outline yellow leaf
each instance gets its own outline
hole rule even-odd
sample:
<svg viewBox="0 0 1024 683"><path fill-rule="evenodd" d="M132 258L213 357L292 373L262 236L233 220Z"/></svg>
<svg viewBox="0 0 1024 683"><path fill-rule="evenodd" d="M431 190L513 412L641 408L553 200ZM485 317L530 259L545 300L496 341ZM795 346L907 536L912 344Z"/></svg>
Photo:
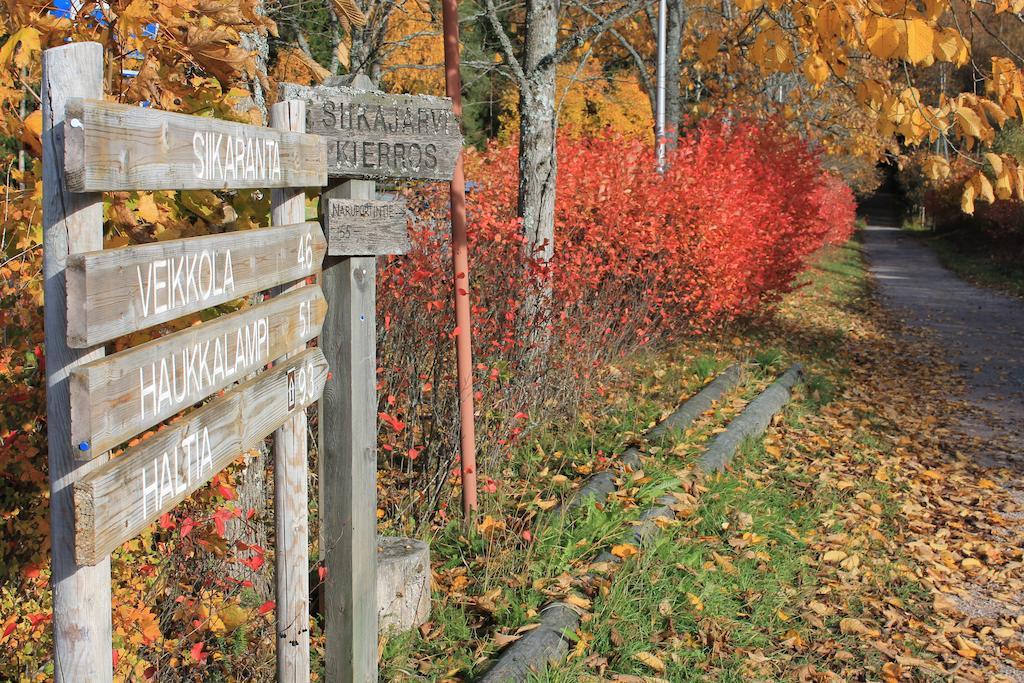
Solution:
<svg viewBox="0 0 1024 683"><path fill-rule="evenodd" d="M720 33L712 31L708 34L700 44L697 49L698 56L702 62L707 63L711 62L717 56L721 38Z"/></svg>
<svg viewBox="0 0 1024 683"><path fill-rule="evenodd" d="M704 610L704 604L700 597L692 593L687 593L687 597L689 601L695 610L695 611L700 612Z"/></svg>
<svg viewBox="0 0 1024 683"><path fill-rule="evenodd" d="M650 668L658 673L664 673L666 670L666 666L662 660L651 652L638 652L633 654L633 658Z"/></svg>
<svg viewBox="0 0 1024 683"><path fill-rule="evenodd" d="M938 180L948 177L950 170L950 165L944 157L932 155L923 163L923 169L928 178L934 180Z"/></svg>
<svg viewBox="0 0 1024 683"><path fill-rule="evenodd" d="M616 545L611 549L611 554L624 560L625 559L637 554L639 551L636 545L630 544L622 544Z"/></svg>
<svg viewBox="0 0 1024 683"><path fill-rule="evenodd" d="M995 197L991 183L985 175L980 172L975 175L974 181L976 185L978 197L985 200L990 203L994 203Z"/></svg>
<svg viewBox="0 0 1024 683"><path fill-rule="evenodd" d="M961 561L961 567L966 570L978 570L983 567L982 563L978 559L969 557L965 558Z"/></svg>
<svg viewBox="0 0 1024 683"><path fill-rule="evenodd" d="M0 66L10 64L12 59L15 67L20 68L28 66L34 53L40 52L40 32L32 26L25 26L9 37L0 49Z"/></svg>
<svg viewBox="0 0 1024 683"><path fill-rule="evenodd" d="M885 17L879 17L871 15L866 23L864 39L870 52L875 56L881 59L891 59L897 55L900 45L900 33L895 20Z"/></svg>
<svg viewBox="0 0 1024 683"><path fill-rule="evenodd" d="M984 134L982 122L977 112L967 107L960 106L956 108L956 120L960 127L963 135L981 139Z"/></svg>
<svg viewBox="0 0 1024 683"><path fill-rule="evenodd" d="M905 33L907 49L906 56L908 60L915 64L929 64L934 59L933 52L934 30L925 20L920 19L903 20L903 32Z"/></svg>
<svg viewBox="0 0 1024 683"><path fill-rule="evenodd" d="M961 198L961 210L968 215L973 215L975 210L974 200L976 192L973 184L968 183L965 188Z"/></svg>
<svg viewBox="0 0 1024 683"><path fill-rule="evenodd" d="M155 202L154 196L148 192L140 195L136 209L140 218L147 223L153 224L159 221L161 217L160 209Z"/></svg>
<svg viewBox="0 0 1024 683"><path fill-rule="evenodd" d="M224 609L220 610L218 615L227 632L233 631L245 623L249 618L249 612L243 608L237 605L230 605Z"/></svg>
<svg viewBox="0 0 1024 683"><path fill-rule="evenodd" d="M350 50L345 40L339 40L336 50L336 55L340 64L348 70L350 66Z"/></svg>
<svg viewBox="0 0 1024 683"><path fill-rule="evenodd" d="M847 617L840 620L840 631L845 635L850 635L863 634L868 632L867 627L859 619Z"/></svg>
<svg viewBox="0 0 1024 683"><path fill-rule="evenodd" d="M566 602L574 606L584 610L589 610L593 603L588 599L575 593L572 593L566 597Z"/></svg>
<svg viewBox="0 0 1024 683"><path fill-rule="evenodd" d="M818 54L815 54L804 61L803 68L803 72L806 78L816 86L820 86L829 78L830 72L827 62Z"/></svg>
<svg viewBox="0 0 1024 683"><path fill-rule="evenodd" d="M843 551L839 550L832 550L825 553L824 552L823 559L826 562L833 563L837 563L843 560L847 557L847 553Z"/></svg>
<svg viewBox="0 0 1024 683"><path fill-rule="evenodd" d="M988 152L984 154L985 158L993 168L993 171L996 176L1000 175L1003 171L1003 162L1000 156L994 153Z"/></svg>

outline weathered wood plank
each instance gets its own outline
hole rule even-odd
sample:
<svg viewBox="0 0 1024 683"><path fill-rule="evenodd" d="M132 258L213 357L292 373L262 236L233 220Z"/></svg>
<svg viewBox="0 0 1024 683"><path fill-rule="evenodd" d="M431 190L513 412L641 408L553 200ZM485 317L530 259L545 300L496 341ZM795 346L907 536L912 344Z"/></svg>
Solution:
<svg viewBox="0 0 1024 683"><path fill-rule="evenodd" d="M274 477L276 613L277 683L308 683L310 678L309 627L309 526L307 416L303 412L294 414L275 431L273 441ZM283 225L303 220L305 212L305 195L303 190L279 189L271 192L271 225ZM302 100L289 100L272 105L270 113L271 123L275 128L302 132L304 128L305 110ZM292 286L308 289L300 283Z"/></svg>
<svg viewBox="0 0 1024 683"><path fill-rule="evenodd" d="M326 137L328 174L333 177L354 177L384 179L450 180L462 145L460 122L453 112L450 98L421 95L389 94L339 86L304 86L283 83L280 90L283 99L305 99L307 108L307 131Z"/></svg>
<svg viewBox="0 0 1024 683"><path fill-rule="evenodd" d="M65 169L69 190L76 192L144 190L226 189L322 186L326 184L326 152L321 139L314 136L204 117L188 115L102 101L76 98L68 101L69 140L74 142L66 150Z"/></svg>
<svg viewBox="0 0 1024 683"><path fill-rule="evenodd" d="M326 241L318 223L310 222L269 229L240 231L90 252L69 257L67 267L68 289L68 344L76 348L94 345L281 284L303 278L319 270L326 251Z"/></svg>
<svg viewBox="0 0 1024 683"><path fill-rule="evenodd" d="M332 198L323 200L326 205L325 223L328 243L328 254L333 256L403 254L408 252L411 246L409 239L405 199L401 198L390 201Z"/></svg>
<svg viewBox="0 0 1024 683"><path fill-rule="evenodd" d="M324 588L326 681L377 681L377 611L375 595L377 565L376 502L376 448L377 436L375 287L376 257L331 257L325 259L322 286L329 305L320 344L333 369L320 404L320 486L321 552L327 571ZM327 191L324 196L371 200L375 192L375 183L353 179Z"/></svg>
<svg viewBox="0 0 1024 683"><path fill-rule="evenodd" d="M267 436L295 413L303 410L319 398L328 374L327 363L321 351L314 347L236 387L95 470L74 484L75 558L81 564L88 565L106 556L123 542L132 538L203 485L241 454L258 446Z"/></svg>
<svg viewBox="0 0 1024 683"><path fill-rule="evenodd" d="M319 334L326 311L326 302L318 286L303 289L171 334L76 368L71 377L71 445L78 445L81 457L106 451L254 372Z"/></svg>
<svg viewBox="0 0 1024 683"><path fill-rule="evenodd" d="M52 564L54 663L52 677L58 683L108 683L112 680L110 559L104 554L97 555L89 567L75 561L75 542L73 484L103 463L104 455L86 464L77 459L70 440L69 373L78 365L104 356L102 347L78 351L67 346L65 265L70 254L102 248L103 222L103 197L98 194L73 194L65 187L64 158L67 98L76 96L103 97L103 48L97 43L80 42L49 49L43 53L41 90L43 166L43 204L42 208L44 293L45 299L46 387L51 555Z"/></svg>

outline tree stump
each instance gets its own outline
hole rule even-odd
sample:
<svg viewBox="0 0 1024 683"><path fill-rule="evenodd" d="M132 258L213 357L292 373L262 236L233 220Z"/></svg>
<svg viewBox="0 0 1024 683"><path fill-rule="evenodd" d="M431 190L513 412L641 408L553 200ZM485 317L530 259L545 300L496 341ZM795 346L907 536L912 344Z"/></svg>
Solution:
<svg viewBox="0 0 1024 683"><path fill-rule="evenodd" d="M378 542L377 598L379 627L380 632L408 630L419 626L429 620L431 576L429 547L424 541L398 537L379 537Z"/></svg>

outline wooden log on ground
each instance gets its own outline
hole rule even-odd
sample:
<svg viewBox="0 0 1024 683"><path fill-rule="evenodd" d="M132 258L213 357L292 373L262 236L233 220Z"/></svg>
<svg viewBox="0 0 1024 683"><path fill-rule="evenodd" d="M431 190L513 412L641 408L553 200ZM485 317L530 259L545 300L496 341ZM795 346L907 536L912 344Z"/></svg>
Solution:
<svg viewBox="0 0 1024 683"><path fill-rule="evenodd" d="M380 537L378 541L377 599L378 613L378 628L381 633L392 631L400 632L416 628L429 620L431 600L431 573L429 544L416 539L393 537Z"/></svg>
<svg viewBox="0 0 1024 683"><path fill-rule="evenodd" d="M540 674L547 665L561 661L567 654L573 641L565 633L573 634L579 625L580 616L574 608L565 603L552 603L542 610L541 625L527 633L504 651L493 667L475 681L479 683L506 683L526 681L532 673Z"/></svg>
<svg viewBox="0 0 1024 683"><path fill-rule="evenodd" d="M326 251L326 241L318 223L308 222L268 229L240 231L90 252L68 258L68 344L74 347L94 345L310 275L319 269Z"/></svg>
<svg viewBox="0 0 1024 683"><path fill-rule="evenodd" d="M682 404L669 416L645 434L645 440L660 442L667 436L670 430L681 431L687 428L725 394L737 386L742 377L741 366L736 364L729 367ZM551 513L562 514L576 508L589 498L602 502L615 490L616 473L606 470L594 474L562 505L553 509ZM639 468L641 451L636 446L631 446L619 457L623 465L635 469Z"/></svg>
<svg viewBox="0 0 1024 683"><path fill-rule="evenodd" d="M194 116L98 100L76 98L68 101L69 139L74 143L66 149L65 157L67 184L73 192L263 188L284 187L319 187L327 184L326 151L319 137L206 117Z"/></svg>
<svg viewBox="0 0 1024 683"><path fill-rule="evenodd" d="M65 184L64 160L67 141L66 101L75 96L98 98L103 96L103 47L95 42L80 42L49 49L43 53L41 94L42 112L43 186L42 226L43 234L43 282L45 301L46 388L51 556L53 603L54 666L52 676L57 683L107 683L112 680L112 628L110 562L106 554L96 558L91 567L75 560L74 484L103 464L105 454L89 462L80 462L70 440L70 372L77 366L104 356L103 348L73 349L67 343L66 264L71 254L103 249L103 195L73 193Z"/></svg>
<svg viewBox="0 0 1024 683"><path fill-rule="evenodd" d="M726 430L716 436L699 459L697 464L699 468L705 471L721 471L725 469L745 440L759 436L765 431L775 414L781 410L791 399L791 389L803 378L803 369L799 363L789 369L772 384L747 405L745 409L730 422Z"/></svg>
<svg viewBox="0 0 1024 683"><path fill-rule="evenodd" d="M727 368L706 385L696 394L684 402L681 406L662 422L650 430L645 436L646 440L656 442L660 441L672 431L682 431L688 428L698 417L711 408L713 404L738 385L742 376L741 365L735 364Z"/></svg>

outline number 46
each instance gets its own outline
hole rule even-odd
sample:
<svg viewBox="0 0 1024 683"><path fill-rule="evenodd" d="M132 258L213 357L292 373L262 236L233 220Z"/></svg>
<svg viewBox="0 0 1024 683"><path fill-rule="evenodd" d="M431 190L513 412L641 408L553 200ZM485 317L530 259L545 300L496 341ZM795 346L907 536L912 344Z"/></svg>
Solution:
<svg viewBox="0 0 1024 683"><path fill-rule="evenodd" d="M311 269L313 265L313 257L312 234L307 232L305 235L299 237L297 260L300 265L306 269Z"/></svg>

